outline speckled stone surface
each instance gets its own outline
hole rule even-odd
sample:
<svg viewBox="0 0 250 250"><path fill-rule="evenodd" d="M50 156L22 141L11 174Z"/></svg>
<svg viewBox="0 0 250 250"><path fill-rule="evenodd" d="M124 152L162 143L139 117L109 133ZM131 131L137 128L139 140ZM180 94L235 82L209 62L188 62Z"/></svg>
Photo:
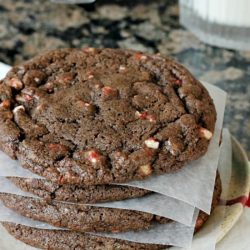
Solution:
<svg viewBox="0 0 250 250"><path fill-rule="evenodd" d="M98 47L119 47L151 52L156 52L173 57L188 68L198 78L216 85L228 92L228 98L225 119L225 127L229 128L231 132L241 143L250 157L250 52L243 52L221 49L205 45L188 31L181 27L178 21L179 13L177 0L135 0L119 1L97 0L97 3L88 5L74 5L54 4L47 0L42 1L28 0L9 0L0 2L0 61L13 65L21 62L45 50L64 47L83 47L87 46Z"/></svg>

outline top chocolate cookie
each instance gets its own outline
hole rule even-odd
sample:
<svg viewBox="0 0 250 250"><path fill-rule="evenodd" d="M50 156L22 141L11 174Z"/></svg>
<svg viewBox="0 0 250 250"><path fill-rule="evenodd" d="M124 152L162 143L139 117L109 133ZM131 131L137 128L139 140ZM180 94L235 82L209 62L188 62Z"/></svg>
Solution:
<svg viewBox="0 0 250 250"><path fill-rule="evenodd" d="M143 179L153 174L160 174L172 172L183 167L185 163L198 158L205 153L214 130L216 115L214 104L207 91L185 68L170 59L155 55L143 54L139 52L116 49L103 49L88 48L84 49L59 49L34 58L20 66L14 67L0 83L0 148L10 156L19 159L24 167L55 182L71 184L89 185L104 184L114 182L124 182L136 179Z"/></svg>

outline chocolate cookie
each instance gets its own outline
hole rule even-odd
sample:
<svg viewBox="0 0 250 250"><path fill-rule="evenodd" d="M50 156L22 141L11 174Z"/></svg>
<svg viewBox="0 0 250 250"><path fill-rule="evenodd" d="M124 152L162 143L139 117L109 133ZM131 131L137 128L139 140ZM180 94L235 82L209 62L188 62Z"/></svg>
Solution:
<svg viewBox="0 0 250 250"><path fill-rule="evenodd" d="M93 207L80 204L70 204L58 202L52 202L49 204L42 200L10 194L0 193L0 198L5 206L24 216L28 217L32 219L45 222L58 227L63 227L80 232L119 232L133 230L141 230L148 229L153 222L168 223L172 220L166 218L143 212L123 209L109 208ZM218 204L221 192L221 183L219 175L217 175L213 196L211 211ZM201 212L200 213L196 224L198 229L204 224L208 217L205 213Z"/></svg>
<svg viewBox="0 0 250 250"><path fill-rule="evenodd" d="M87 48L85 49L59 49L34 58L20 66L14 67L0 84L0 148L10 156L19 159L24 167L54 182L85 185L108 184L114 182L124 182L137 179L144 179L153 174L160 174L173 172L183 167L187 162L199 158L206 152L215 127L216 113L213 102L205 88L185 68L168 58L132 51L117 49L101 49Z"/></svg>
<svg viewBox="0 0 250 250"><path fill-rule="evenodd" d="M42 200L10 194L6 194L0 193L0 198L5 206L24 216L40 221L45 222L57 227L67 228L74 231L81 232L122 232L132 230L141 230L148 229L152 223L160 219L159 217L148 213L130 210L112 208L92 207L87 205L77 204L71 204L56 202L52 202L49 204ZM161 223L168 223L170 219L166 219Z"/></svg>
<svg viewBox="0 0 250 250"><path fill-rule="evenodd" d="M87 186L65 185L59 185L50 181L42 179L21 178L15 177L8 177L15 185L24 191L29 192L42 198L48 201L50 200L71 202L78 203L94 203L110 201L122 200L130 198L136 198L141 197L152 192L142 189L127 186L109 185Z"/></svg>
<svg viewBox="0 0 250 250"><path fill-rule="evenodd" d="M11 223L6 223L1 223L9 233L17 239L27 244L40 249L61 250L112 250L154 250L165 249L168 247L162 245L144 244L103 237L87 234L61 230L49 230L33 228L22 225Z"/></svg>

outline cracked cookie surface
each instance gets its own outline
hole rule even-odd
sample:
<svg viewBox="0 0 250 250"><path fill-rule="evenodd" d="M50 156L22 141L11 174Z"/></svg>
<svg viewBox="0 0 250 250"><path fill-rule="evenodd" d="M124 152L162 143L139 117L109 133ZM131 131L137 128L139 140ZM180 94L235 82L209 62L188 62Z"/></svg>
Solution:
<svg viewBox="0 0 250 250"><path fill-rule="evenodd" d="M188 162L196 159L205 154L214 130L216 115L214 104L206 89L184 68L170 59L155 55L143 54L139 52L116 49L102 49L87 48L83 49L62 49L49 52L12 69L0 84L0 148L13 158L19 159L23 167L27 168L35 173L60 184L71 184L92 185L126 181L146 178L153 174L161 174L173 172L181 168Z"/></svg>

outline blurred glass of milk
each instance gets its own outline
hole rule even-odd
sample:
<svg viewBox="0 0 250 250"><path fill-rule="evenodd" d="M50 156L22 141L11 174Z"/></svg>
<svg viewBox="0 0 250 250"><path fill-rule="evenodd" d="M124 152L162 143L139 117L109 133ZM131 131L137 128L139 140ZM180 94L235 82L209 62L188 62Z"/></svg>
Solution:
<svg viewBox="0 0 250 250"><path fill-rule="evenodd" d="M220 47L243 50L250 50L250 0L180 0L180 18L181 24L187 28L206 43Z"/></svg>

